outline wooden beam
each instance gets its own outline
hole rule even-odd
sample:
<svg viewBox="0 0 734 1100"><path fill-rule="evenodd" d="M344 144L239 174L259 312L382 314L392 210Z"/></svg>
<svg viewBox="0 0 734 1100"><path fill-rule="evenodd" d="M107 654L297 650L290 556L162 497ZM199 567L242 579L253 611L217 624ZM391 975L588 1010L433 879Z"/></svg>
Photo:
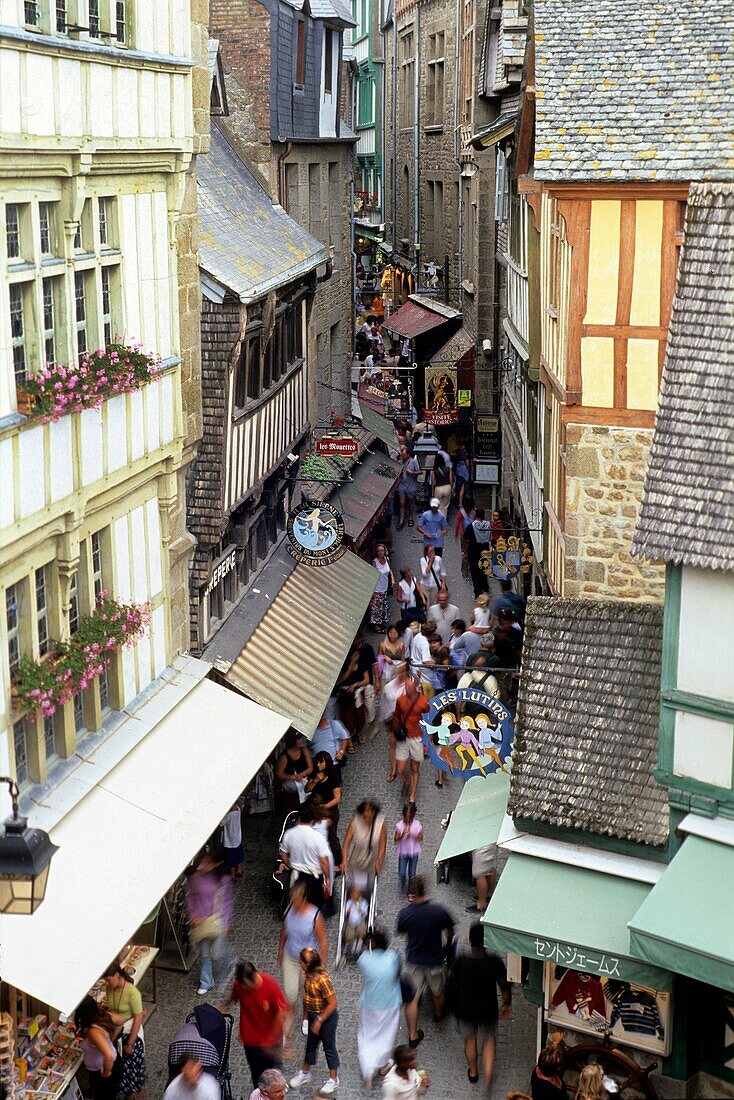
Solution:
<svg viewBox="0 0 734 1100"><path fill-rule="evenodd" d="M581 331L587 308L589 261L591 202L558 201L558 210L566 223L566 238L572 249L570 276L571 285L570 290L567 341L567 386L569 390L580 393L582 389L581 360Z"/></svg>
<svg viewBox="0 0 734 1100"><path fill-rule="evenodd" d="M679 202L674 200L669 200L663 203L663 215L661 249L660 321L666 334L670 319L674 294L678 260L678 249L677 240L678 232Z"/></svg>
<svg viewBox="0 0 734 1100"><path fill-rule="evenodd" d="M652 428L654 424L655 413L653 411L619 408L602 408L577 405L561 407L561 416L563 424L574 423L619 427Z"/></svg>
<svg viewBox="0 0 734 1100"><path fill-rule="evenodd" d="M625 409L627 404L627 363L628 343L626 339L616 338L614 342L614 356L613 360L614 374L613 382L614 404L616 409Z"/></svg>
<svg viewBox="0 0 734 1100"><path fill-rule="evenodd" d="M565 405L573 405L580 401L581 397L580 389L576 390L570 390L562 385L549 368L547 363L541 356L539 366L541 380L547 389L553 392L560 404Z"/></svg>
<svg viewBox="0 0 734 1100"><path fill-rule="evenodd" d="M546 190L556 198L574 200L594 200L605 199L630 200L673 199L677 201L685 201L688 196L689 184L654 183L619 183L590 182L565 184L553 182L544 183Z"/></svg>
<svg viewBox="0 0 734 1100"><path fill-rule="evenodd" d="M610 338L639 339L648 339L665 340L667 329L659 326L625 325L583 324L581 336L593 336Z"/></svg>

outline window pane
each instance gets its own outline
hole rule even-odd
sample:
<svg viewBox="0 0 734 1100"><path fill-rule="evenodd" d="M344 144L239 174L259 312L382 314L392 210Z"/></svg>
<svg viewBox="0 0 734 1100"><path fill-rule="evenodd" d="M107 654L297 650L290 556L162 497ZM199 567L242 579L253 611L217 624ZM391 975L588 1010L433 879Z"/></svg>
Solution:
<svg viewBox="0 0 734 1100"><path fill-rule="evenodd" d="M102 294L102 315L105 345L109 345L112 340L111 305L111 277L109 268L102 268L101 274Z"/></svg>
<svg viewBox="0 0 734 1100"><path fill-rule="evenodd" d="M78 271L75 275L75 308L78 356L82 356L88 349L87 332L86 275Z"/></svg>
<svg viewBox="0 0 734 1100"><path fill-rule="evenodd" d="M26 737L25 720L21 719L13 724L13 732L15 759L15 766L16 780L20 786L28 780L28 767Z"/></svg>
<svg viewBox="0 0 734 1100"><path fill-rule="evenodd" d="M14 374L16 383L24 381L26 376L25 332L23 288L16 284L9 287L11 340L13 355Z"/></svg>
<svg viewBox="0 0 734 1100"><path fill-rule="evenodd" d="M25 23L33 26L37 26L39 22L39 10L37 0L24 0L24 15Z"/></svg>
<svg viewBox="0 0 734 1100"><path fill-rule="evenodd" d="M103 711L109 708L109 694L107 670L106 669L99 675L100 706Z"/></svg>
<svg viewBox="0 0 734 1100"><path fill-rule="evenodd" d="M78 584L78 575L76 572L71 579L70 590L69 623L69 631L72 636L77 631L79 623L79 607Z"/></svg>
<svg viewBox="0 0 734 1100"><path fill-rule="evenodd" d="M20 226L19 207L15 204L10 204L6 206L6 246L8 259L16 259L20 257Z"/></svg>
<svg viewBox="0 0 734 1100"><path fill-rule="evenodd" d="M49 649L48 618L46 583L46 571L44 567L35 571L35 582L36 616L39 656L47 653Z"/></svg>
<svg viewBox="0 0 734 1100"><path fill-rule="evenodd" d="M42 281L43 301L43 320L45 360L47 364L55 364L55 317L54 294L54 281L51 277Z"/></svg>
<svg viewBox="0 0 734 1100"><path fill-rule="evenodd" d="M99 231L101 245L108 245L108 211L106 198L98 198Z"/></svg>
<svg viewBox="0 0 734 1100"><path fill-rule="evenodd" d="M19 609L19 597L18 586L12 585L6 589L6 620L9 666L11 674L18 670L20 659Z"/></svg>
<svg viewBox="0 0 734 1100"><path fill-rule="evenodd" d="M56 0L55 6L56 14L56 29L58 33L65 33L67 21L67 7L66 0Z"/></svg>
<svg viewBox="0 0 734 1100"><path fill-rule="evenodd" d="M100 34L99 0L88 0L88 32L90 37L99 38Z"/></svg>
<svg viewBox="0 0 734 1100"><path fill-rule="evenodd" d="M116 5L116 36L118 42L123 43L126 41L127 28L126 27L126 7L125 0L117 0Z"/></svg>
<svg viewBox="0 0 734 1100"><path fill-rule="evenodd" d="M83 700L83 693L77 692L73 697L73 707L75 731L77 734L85 729L84 707Z"/></svg>
<svg viewBox="0 0 734 1100"><path fill-rule="evenodd" d="M103 589L102 566L102 557L100 532L96 532L92 537L92 559L93 587L95 599L98 599Z"/></svg>
<svg viewBox="0 0 734 1100"><path fill-rule="evenodd" d="M52 254L52 219L51 204L47 202L40 202L39 207L40 239L41 254L47 256Z"/></svg>
<svg viewBox="0 0 734 1100"><path fill-rule="evenodd" d="M57 755L56 747L54 721L53 716L48 716L44 718L44 742L46 758L47 762Z"/></svg>

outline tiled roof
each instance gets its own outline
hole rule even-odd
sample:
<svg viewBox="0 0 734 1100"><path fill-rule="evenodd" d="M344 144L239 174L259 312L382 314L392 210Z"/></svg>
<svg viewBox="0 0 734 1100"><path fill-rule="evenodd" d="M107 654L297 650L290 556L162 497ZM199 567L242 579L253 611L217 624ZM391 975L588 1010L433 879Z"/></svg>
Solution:
<svg viewBox="0 0 734 1100"><path fill-rule="evenodd" d="M280 285L303 276L329 258L329 251L295 221L279 206L274 205L266 192L228 143L217 126L212 125L211 151L197 162L199 216L202 220L198 239L201 268L244 301L251 301L264 295Z"/></svg>
<svg viewBox="0 0 734 1100"><path fill-rule="evenodd" d="M641 510L633 542L632 555L705 568L734 570L734 185L709 183L691 187L658 408Z"/></svg>
<svg viewBox="0 0 734 1100"><path fill-rule="evenodd" d="M535 177L542 180L636 180L687 181L706 178L734 180L734 5L696 0L535 0L536 99Z"/></svg>
<svg viewBox="0 0 734 1100"><path fill-rule="evenodd" d="M666 843L668 832L667 792L652 778L658 750L658 712L661 668L662 610L661 605L534 597L528 601L509 807L512 816L552 825L657 846Z"/></svg>

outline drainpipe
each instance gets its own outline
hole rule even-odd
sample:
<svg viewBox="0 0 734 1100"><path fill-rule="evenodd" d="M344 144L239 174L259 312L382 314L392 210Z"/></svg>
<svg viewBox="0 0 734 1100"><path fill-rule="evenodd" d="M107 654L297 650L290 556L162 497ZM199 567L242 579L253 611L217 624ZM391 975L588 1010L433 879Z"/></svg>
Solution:
<svg viewBox="0 0 734 1100"><path fill-rule="evenodd" d="M459 90L461 71L460 38L460 0L455 0L455 52L456 62L454 88L454 160L457 168L459 185L458 190L458 203L457 216L458 224L457 303L463 308L463 296L461 286L463 279L463 229L464 217L462 176L461 162L459 156Z"/></svg>
<svg viewBox="0 0 734 1100"><path fill-rule="evenodd" d="M392 58L392 72L391 76L392 90L391 131L391 169L392 177L391 181L392 201L392 238L393 254L397 253L397 226L396 221L397 199L397 69L397 49L398 45L397 26L397 13L394 5L393 9L392 30L393 49Z"/></svg>
<svg viewBox="0 0 734 1100"><path fill-rule="evenodd" d="M420 89L420 6L416 4L416 57L414 69L414 208L414 252L416 267L416 290L420 285L420 264L421 260L420 247L420 185L419 181L420 153L419 125L420 115L419 103Z"/></svg>
<svg viewBox="0 0 734 1100"><path fill-rule="evenodd" d="M289 154L292 148L292 143L288 139L285 143L284 151L280 154L277 161L278 181L278 201L285 211L288 212L285 179L285 161ZM279 137L280 142L285 139Z"/></svg>

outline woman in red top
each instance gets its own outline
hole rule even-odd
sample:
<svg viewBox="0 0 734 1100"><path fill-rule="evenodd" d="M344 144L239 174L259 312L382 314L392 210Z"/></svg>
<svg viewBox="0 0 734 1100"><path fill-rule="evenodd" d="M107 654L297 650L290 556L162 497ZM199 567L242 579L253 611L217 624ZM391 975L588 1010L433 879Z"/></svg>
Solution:
<svg viewBox="0 0 734 1100"><path fill-rule="evenodd" d="M240 1037L251 1073L253 1087L257 1088L259 1079L266 1069L280 1069L282 1065L282 1051L284 1036L288 1032L290 1020L290 1007L278 982L267 973L259 972L250 960L238 963L232 988L228 1000L219 1008L224 1013L236 1001L240 1007Z"/></svg>

